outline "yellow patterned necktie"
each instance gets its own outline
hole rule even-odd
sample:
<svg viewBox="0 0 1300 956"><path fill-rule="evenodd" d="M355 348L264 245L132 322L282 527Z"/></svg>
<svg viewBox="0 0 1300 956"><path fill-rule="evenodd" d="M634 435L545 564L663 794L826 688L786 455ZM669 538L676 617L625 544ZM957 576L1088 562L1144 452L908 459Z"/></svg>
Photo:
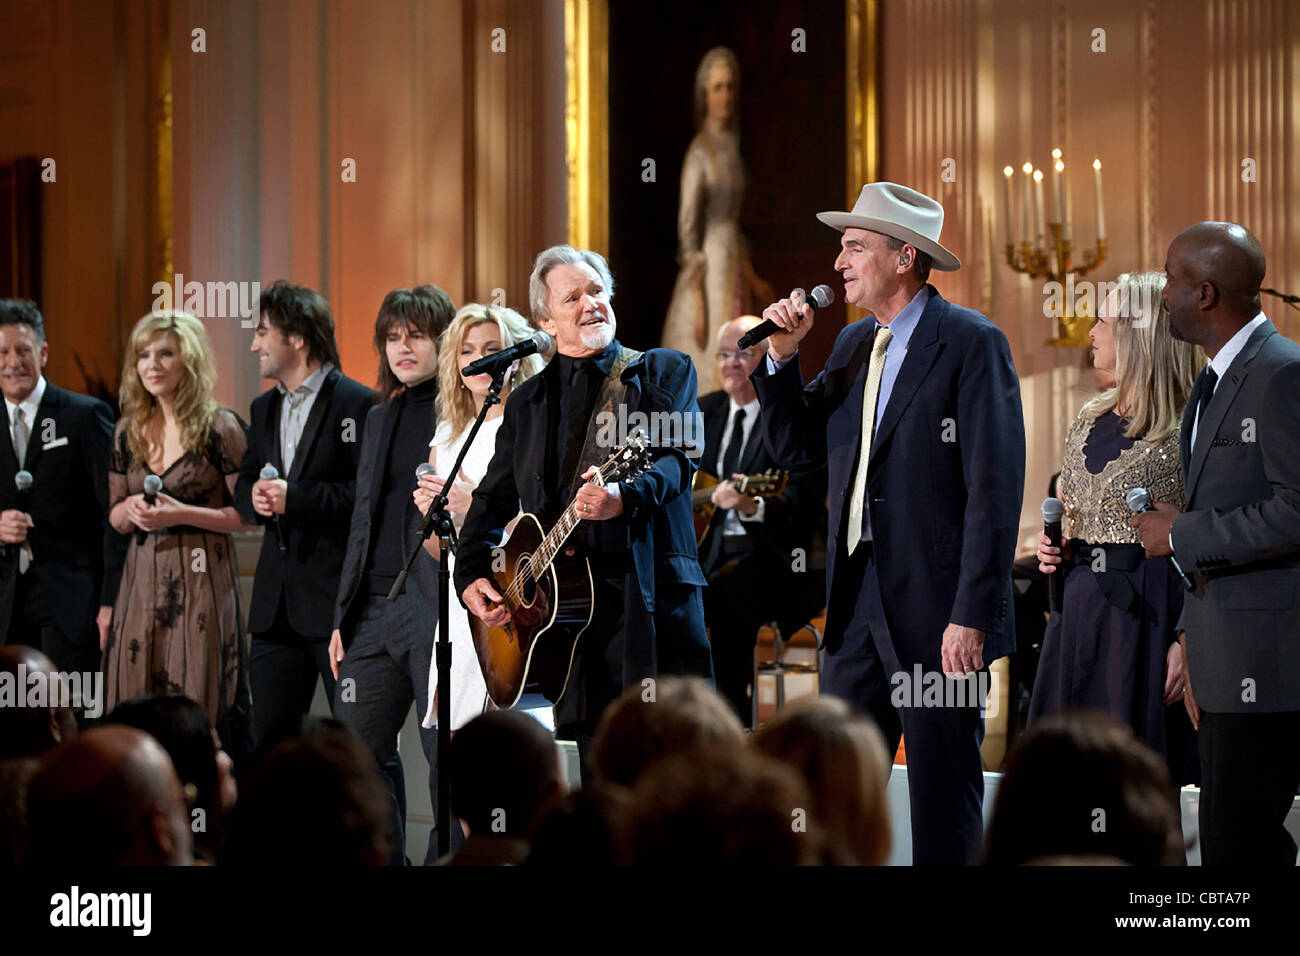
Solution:
<svg viewBox="0 0 1300 956"><path fill-rule="evenodd" d="M846 546L851 556L862 539L868 464L874 435L875 415L887 348L893 334L888 328L882 327L876 333L863 395L861 441L853 488L851 494Z"/></svg>

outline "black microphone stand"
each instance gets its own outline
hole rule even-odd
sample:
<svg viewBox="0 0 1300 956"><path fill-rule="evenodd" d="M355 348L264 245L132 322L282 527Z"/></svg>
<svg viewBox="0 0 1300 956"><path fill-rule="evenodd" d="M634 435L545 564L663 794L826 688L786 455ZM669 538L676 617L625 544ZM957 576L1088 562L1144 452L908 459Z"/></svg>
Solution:
<svg viewBox="0 0 1300 956"><path fill-rule="evenodd" d="M403 568L388 595L388 600L393 601L402 592L409 572L428 538L436 532L439 538L438 598L439 602L437 629L434 645L434 652L437 669L438 731L436 750L437 800L436 816L438 856L443 858L449 850L451 820L449 799L450 783L447 758L450 741L450 713L452 646L448 637L451 591L449 555L458 545L453 521L447 509L448 499L445 485L443 490L431 503L420 530L419 540L414 545ZM459 474L463 461L490 409L501 402L500 393L512 363L503 363L494 371L489 391L453 466L449 471L448 484Z"/></svg>

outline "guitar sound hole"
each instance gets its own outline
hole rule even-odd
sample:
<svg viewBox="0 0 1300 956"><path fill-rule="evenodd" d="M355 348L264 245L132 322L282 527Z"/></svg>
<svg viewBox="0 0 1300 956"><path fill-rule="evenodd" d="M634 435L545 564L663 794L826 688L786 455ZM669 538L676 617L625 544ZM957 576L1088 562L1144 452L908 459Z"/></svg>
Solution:
<svg viewBox="0 0 1300 956"><path fill-rule="evenodd" d="M526 607L531 607L536 599L537 585L531 573L531 555L525 555L520 558L517 570L520 587L521 604Z"/></svg>

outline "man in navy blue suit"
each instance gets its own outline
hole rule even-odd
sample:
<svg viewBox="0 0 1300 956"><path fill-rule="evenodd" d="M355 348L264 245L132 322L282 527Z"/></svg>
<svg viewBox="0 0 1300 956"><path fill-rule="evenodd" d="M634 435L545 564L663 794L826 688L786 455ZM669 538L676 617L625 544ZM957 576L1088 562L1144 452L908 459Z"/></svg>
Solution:
<svg viewBox="0 0 1300 956"><path fill-rule="evenodd" d="M772 456L786 468L827 463L829 480L828 599L820 688L872 713L894 750L902 733L906 737L914 864L970 863L981 842L983 698L990 663L1015 649L1010 582L1023 494L1025 439L1018 380L1006 337L986 316L945 301L927 281L930 270L955 271L961 262L938 242L944 214L940 203L904 186L881 182L865 185L852 212L824 212L817 218L844 233L835 267L844 279L846 299L875 316L844 327L823 370L805 387L797 358L798 344L813 325L812 312L799 298L782 299L762 314L780 326L753 378L763 411L764 436Z"/></svg>

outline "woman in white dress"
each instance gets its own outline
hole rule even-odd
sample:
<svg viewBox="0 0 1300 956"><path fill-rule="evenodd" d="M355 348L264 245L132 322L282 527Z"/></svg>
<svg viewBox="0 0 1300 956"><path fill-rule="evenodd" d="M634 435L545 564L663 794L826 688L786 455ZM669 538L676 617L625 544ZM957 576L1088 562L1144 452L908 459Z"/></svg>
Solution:
<svg viewBox="0 0 1300 956"><path fill-rule="evenodd" d="M487 373L465 379L460 371L470 363L529 338L536 330L522 315L512 309L471 303L461 307L439 341L439 420L428 461L435 466L436 475L422 477L412 496L421 513L425 514L433 498L440 492L490 388L491 376ZM491 408L447 494L454 525L459 532L468 510L473 490L482 479L492 458L506 400L513 389L543 368L542 357L532 355L514 363L501 394L502 402ZM487 691L470 632L467 613L456 601L449 610L452 669L451 728L453 732L487 708ZM429 670L428 712L423 717L424 728L437 725L436 661ZM425 546L436 559L439 555L438 540L431 537Z"/></svg>
<svg viewBox="0 0 1300 956"><path fill-rule="evenodd" d="M687 353L696 366L701 394L719 388L712 353L721 325L773 300L772 287L755 274L738 221L744 194L745 176L738 143L739 64L733 52L725 47L715 47L704 56L697 71L695 86L695 118L699 131L689 146L682 168L679 214L679 271L665 321L661 345Z"/></svg>

